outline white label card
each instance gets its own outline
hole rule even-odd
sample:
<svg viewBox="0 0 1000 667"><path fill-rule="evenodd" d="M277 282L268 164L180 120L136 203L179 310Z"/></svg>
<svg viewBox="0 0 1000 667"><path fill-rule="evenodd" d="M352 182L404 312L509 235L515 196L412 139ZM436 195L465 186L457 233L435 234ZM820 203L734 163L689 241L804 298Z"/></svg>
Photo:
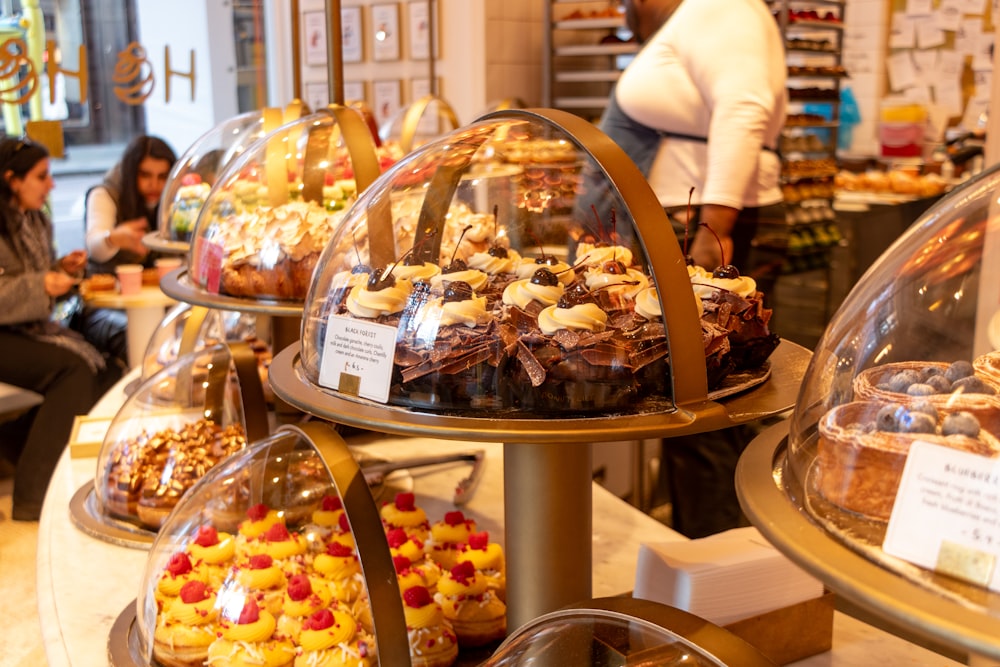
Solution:
<svg viewBox="0 0 1000 667"><path fill-rule="evenodd" d="M388 401L394 358L397 327L368 322L347 317L331 316L327 322L327 330L321 357L319 384L330 389L384 403Z"/></svg>
<svg viewBox="0 0 1000 667"><path fill-rule="evenodd" d="M995 590L1000 590L1000 574L996 565L1000 550L1000 460L985 457L918 440L912 444L907 458L883 545L884 552L920 566Z"/></svg>

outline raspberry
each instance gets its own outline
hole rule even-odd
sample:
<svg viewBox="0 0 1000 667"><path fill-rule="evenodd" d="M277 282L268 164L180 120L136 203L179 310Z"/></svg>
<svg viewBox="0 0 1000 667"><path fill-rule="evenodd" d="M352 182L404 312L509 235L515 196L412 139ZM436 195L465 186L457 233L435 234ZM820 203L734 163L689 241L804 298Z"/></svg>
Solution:
<svg viewBox="0 0 1000 667"><path fill-rule="evenodd" d="M350 526L346 512L340 516L338 521L338 525L341 531L345 532L350 532Z"/></svg>
<svg viewBox="0 0 1000 667"><path fill-rule="evenodd" d="M392 529L387 532L387 538L389 546L393 548L398 548L407 542L409 538L404 529L400 528Z"/></svg>
<svg viewBox="0 0 1000 667"><path fill-rule="evenodd" d="M459 511L448 511L444 517L444 523L450 526L457 526L465 523L465 518L463 512Z"/></svg>
<svg viewBox="0 0 1000 667"><path fill-rule="evenodd" d="M331 556L336 557L348 557L353 555L353 551L350 547L339 542L332 542L327 546L326 553Z"/></svg>
<svg viewBox="0 0 1000 667"><path fill-rule="evenodd" d="M394 556L393 561L394 567L397 574L401 574L411 567L411 561L408 557L400 555L401 556Z"/></svg>
<svg viewBox="0 0 1000 667"><path fill-rule="evenodd" d="M462 561L450 569L450 576L455 580L461 583L467 584L469 580L474 578L475 574L475 566L469 561Z"/></svg>
<svg viewBox="0 0 1000 667"><path fill-rule="evenodd" d="M259 609L256 600L252 597L247 597L236 624L243 625L257 622L259 619Z"/></svg>
<svg viewBox="0 0 1000 667"><path fill-rule="evenodd" d="M216 530L213 526L207 525L201 525L198 529L194 542L196 544L203 547L213 546L219 543L218 535Z"/></svg>
<svg viewBox="0 0 1000 667"><path fill-rule="evenodd" d="M204 600L209 597L209 591L207 586L204 582L198 581L189 581L183 585L179 593L180 599L184 602L190 604L196 603Z"/></svg>
<svg viewBox="0 0 1000 667"><path fill-rule="evenodd" d="M287 592L290 599L294 601L301 601L306 599L312 594L312 590L308 575L304 574L296 574L289 578Z"/></svg>
<svg viewBox="0 0 1000 667"><path fill-rule="evenodd" d="M273 565L273 558L267 554L257 554L250 557L249 561L250 569L267 569Z"/></svg>
<svg viewBox="0 0 1000 667"><path fill-rule="evenodd" d="M341 498L338 496L324 496L322 502L322 509L325 511L335 511L343 509L343 504Z"/></svg>
<svg viewBox="0 0 1000 667"><path fill-rule="evenodd" d="M471 549L485 549L489 542L489 533L485 530L480 532L474 533L469 536L468 544Z"/></svg>
<svg viewBox="0 0 1000 667"><path fill-rule="evenodd" d="M314 630L322 630L330 628L334 625L334 618L332 612L328 609L324 608L316 611L307 619L303 622L303 629Z"/></svg>
<svg viewBox="0 0 1000 667"><path fill-rule="evenodd" d="M269 509L265 504L261 503L252 506L247 510L246 515L252 521L258 521L263 519L267 516Z"/></svg>
<svg viewBox="0 0 1000 667"><path fill-rule="evenodd" d="M432 599L427 589L422 586L413 586L404 591L403 596L404 603L411 608L421 608L431 603Z"/></svg>
<svg viewBox="0 0 1000 667"><path fill-rule="evenodd" d="M272 542L282 542L291 540L291 536L285 525L280 523L276 523L267 530L264 535L265 541Z"/></svg>
<svg viewBox="0 0 1000 667"><path fill-rule="evenodd" d="M399 492L395 497L395 501L394 503L397 509L401 511L415 511L415 495L411 492Z"/></svg>
<svg viewBox="0 0 1000 667"><path fill-rule="evenodd" d="M179 552L172 555L167 566L167 571L174 576L180 576L188 573L192 571L193 567L189 557L185 552Z"/></svg>

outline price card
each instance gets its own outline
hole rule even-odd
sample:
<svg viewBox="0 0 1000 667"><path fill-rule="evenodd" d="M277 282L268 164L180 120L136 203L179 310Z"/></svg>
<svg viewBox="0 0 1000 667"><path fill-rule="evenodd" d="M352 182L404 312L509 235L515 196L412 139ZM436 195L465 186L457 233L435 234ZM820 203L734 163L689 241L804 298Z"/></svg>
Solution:
<svg viewBox="0 0 1000 667"><path fill-rule="evenodd" d="M195 238L196 254L199 258L199 262L194 268L195 272L192 277L195 282L212 294L220 293L221 272L225 251L221 243L211 242L202 237Z"/></svg>
<svg viewBox="0 0 1000 667"><path fill-rule="evenodd" d="M346 317L332 316L327 320L327 328L321 358L319 384L327 388L385 403L388 401L394 357L397 330L394 326L382 325Z"/></svg>
<svg viewBox="0 0 1000 667"><path fill-rule="evenodd" d="M1000 551L1000 461L917 440L911 447L904 469L883 545L885 552L926 568L995 590L1000 592L1000 569L996 566Z"/></svg>

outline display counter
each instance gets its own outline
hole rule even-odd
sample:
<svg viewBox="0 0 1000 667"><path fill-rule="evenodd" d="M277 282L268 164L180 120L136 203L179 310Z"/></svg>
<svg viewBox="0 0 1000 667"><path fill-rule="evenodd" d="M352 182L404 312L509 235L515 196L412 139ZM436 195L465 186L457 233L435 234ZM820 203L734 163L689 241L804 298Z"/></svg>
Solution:
<svg viewBox="0 0 1000 667"><path fill-rule="evenodd" d="M37 582L39 615L49 667L104 667L108 665L107 646L112 626L135 598L141 585L147 554L146 550L120 546L92 537L73 527L68 507L74 494L94 477L96 459L70 457L67 449L60 459L48 491L39 527ZM643 542L663 542L687 539L595 484L593 491L593 595L599 597L627 593L633 586L639 545ZM503 535L503 444L388 436L383 439L365 437L364 451L374 456L389 459L481 449L487 453L483 477L463 510L476 518L482 528L499 537ZM880 664L884 667L919 664L952 665L956 663L838 612L834 624L834 650L793 664L803 667L816 667L833 664ZM414 493L429 515L441 515L451 508L455 483L468 473L467 465L456 463L411 471ZM94 416L113 416L124 399L124 388L138 371L133 371L105 396L90 413Z"/></svg>

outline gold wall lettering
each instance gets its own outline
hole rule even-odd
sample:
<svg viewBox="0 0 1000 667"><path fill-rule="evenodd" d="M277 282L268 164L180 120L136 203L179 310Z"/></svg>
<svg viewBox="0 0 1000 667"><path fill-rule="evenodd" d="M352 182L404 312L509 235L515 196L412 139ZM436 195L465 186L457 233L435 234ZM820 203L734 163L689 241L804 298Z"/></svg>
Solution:
<svg viewBox="0 0 1000 667"><path fill-rule="evenodd" d="M37 91L39 86L38 73L28 55L28 49L24 40L19 37L7 39L0 47L0 99L6 104L18 105L23 104Z"/></svg>
<svg viewBox="0 0 1000 667"><path fill-rule="evenodd" d="M189 80L190 84L190 100L194 102L195 96L195 64L194 51L189 51L189 70L186 74L171 68L170 49L169 45L165 47L165 66L167 77L165 83L165 101L169 102L171 98L171 77L175 75Z"/></svg>

